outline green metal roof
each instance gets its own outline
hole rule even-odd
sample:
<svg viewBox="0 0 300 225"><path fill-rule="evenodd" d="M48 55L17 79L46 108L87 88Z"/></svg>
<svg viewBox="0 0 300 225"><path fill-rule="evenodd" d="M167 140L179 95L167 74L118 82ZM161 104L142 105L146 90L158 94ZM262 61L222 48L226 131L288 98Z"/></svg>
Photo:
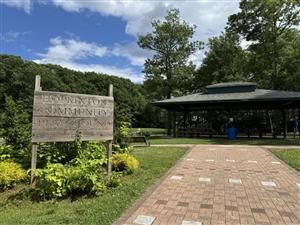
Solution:
<svg viewBox="0 0 300 225"><path fill-rule="evenodd" d="M163 100L154 102L154 105L164 108L169 108L173 106L186 106L190 107L205 106L212 106L217 105L223 107L229 107L234 104L234 106L248 107L255 108L255 105L260 105L260 107L264 107L264 104L277 104L276 107L284 107L289 105L287 104L293 105L294 108L300 106L300 92L281 91L277 90L256 89L256 84L254 83L242 83L224 83L212 85L208 85L208 89L213 88L214 92L209 92L209 90L205 93L199 93L168 99ZM254 89L248 89L241 91L235 90L234 88L232 92L224 91L224 88L228 88L239 87L250 87L254 87ZM220 88L222 92L215 91L215 88Z"/></svg>
<svg viewBox="0 0 300 225"><path fill-rule="evenodd" d="M206 86L206 88L211 88L226 87L238 87L253 86L257 86L257 84L252 82L226 82L224 83L219 83Z"/></svg>
<svg viewBox="0 0 300 225"><path fill-rule="evenodd" d="M229 82L227 83L220 83L206 86L206 90L208 94L227 93L235 93L248 92L255 91L257 85L255 84L257 83L245 82Z"/></svg>

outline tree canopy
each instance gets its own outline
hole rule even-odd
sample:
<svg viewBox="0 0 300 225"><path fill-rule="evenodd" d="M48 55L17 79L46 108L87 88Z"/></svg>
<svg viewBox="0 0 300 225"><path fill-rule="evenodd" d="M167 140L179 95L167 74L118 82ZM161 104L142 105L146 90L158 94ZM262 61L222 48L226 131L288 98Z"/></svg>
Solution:
<svg viewBox="0 0 300 225"><path fill-rule="evenodd" d="M248 59L246 51L244 51L240 45L239 37L236 33L232 32L225 32L219 36L210 38L207 45L208 49L205 54L205 58L203 59L201 67L195 72L194 90L198 91L202 89L206 86L215 83L223 82L240 81L247 80L247 75L246 64Z"/></svg>
<svg viewBox="0 0 300 225"><path fill-rule="evenodd" d="M228 25L229 29L233 30L240 34L244 38L252 43L250 49L254 54L251 55L256 58L256 61L260 61L264 66L265 69L255 71L253 75L262 76L265 81L263 85L266 87L276 89L280 88L281 83L279 78L282 65L280 59L284 45L282 44L280 39L291 29L298 25L300 21L300 4L299 0L267 0L263 1L259 0L242 0L240 3L240 11L236 14L231 15L228 20Z"/></svg>
<svg viewBox="0 0 300 225"><path fill-rule="evenodd" d="M28 61L23 61L20 57L8 55L0 55L0 92L3 93L0 97L0 112L4 112L5 108L5 96L11 96L18 104L22 105L27 112L31 114L32 110L34 86L35 75L41 75L42 78L41 83L43 90L68 92L101 95L107 95L109 83L114 84L115 112L115 117L117 125L121 121L133 122L133 125L139 121L135 120L136 115L141 113L146 103L144 96L139 86L131 82L130 80L113 76L91 72L84 73L68 69L55 65L43 65Z"/></svg>
<svg viewBox="0 0 300 225"><path fill-rule="evenodd" d="M189 58L193 53L201 48L203 42L197 41L191 41L195 32L196 26L194 25L190 25L186 22L181 20L178 9L172 9L167 12L164 21L154 20L152 24L153 31L144 36L139 36L138 44L141 48L150 50L154 52L154 54L152 58L146 60L144 65L145 79L144 86L152 94L154 98L169 98L173 95L179 95L185 93L187 85L189 85L193 77L193 72L195 67L189 59Z"/></svg>

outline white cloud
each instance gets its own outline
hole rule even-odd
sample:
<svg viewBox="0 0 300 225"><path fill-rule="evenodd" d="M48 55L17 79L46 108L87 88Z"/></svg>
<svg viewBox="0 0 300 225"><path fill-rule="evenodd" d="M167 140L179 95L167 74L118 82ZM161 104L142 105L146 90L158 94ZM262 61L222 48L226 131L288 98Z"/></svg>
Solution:
<svg viewBox="0 0 300 225"><path fill-rule="evenodd" d="M22 32L10 30L10 31L7 32L2 34L1 32L0 35L0 41L6 42L8 43L13 42L17 40L23 36L27 35L31 32Z"/></svg>
<svg viewBox="0 0 300 225"><path fill-rule="evenodd" d="M61 37L58 37L50 39L50 46L45 53L38 53L37 55L42 58L34 60L36 63L47 64L56 64L68 68L79 71L86 72L95 72L118 76L130 79L134 82L139 83L143 81L143 75L134 71L132 68L117 68L117 67L98 64L92 64L90 63L86 64L78 62L79 60L86 59L93 57L101 58L110 54L107 48L96 44L97 43L88 43L83 41L72 39L62 39Z"/></svg>
<svg viewBox="0 0 300 225"><path fill-rule="evenodd" d="M114 16L119 17L126 21L126 25L125 32L136 37L147 32L151 31L151 20L156 19L162 19L168 9L175 8L179 8L183 19L197 26L196 38L205 41L209 37L220 34L226 24L228 16L238 11L239 1L237 0L199 0L195 1L185 0L180 1L168 0L164 1L124 0L46 0L2 0L4 4L11 6L15 6L29 12L33 3L38 4L49 4L51 3L58 7L60 7L69 12L80 12L85 9L107 16Z"/></svg>
<svg viewBox="0 0 300 225"><path fill-rule="evenodd" d="M51 46L47 49L47 53L39 54L39 55L43 57L45 61L73 61L81 59L83 59L91 57L101 57L105 56L108 52L106 47L100 46L95 43L89 43L73 39L63 39L60 37L55 37L57 38L52 38L50 41Z"/></svg>
<svg viewBox="0 0 300 225"><path fill-rule="evenodd" d="M136 83L142 83L143 79L143 75L134 71L130 68L118 68L113 66L109 66L98 64L86 64L78 63L70 61L57 61L47 60L41 59L43 60L34 60L34 62L44 64L50 63L59 65L63 67L78 71L85 72L94 72L118 76L123 78L127 78Z"/></svg>
<svg viewBox="0 0 300 225"><path fill-rule="evenodd" d="M152 54L150 51L142 49L136 43L132 42L134 43L130 43L123 45L119 44L115 44L115 46L112 51L112 54L116 56L119 56L127 58L130 61L131 65L138 66L142 66L147 58L152 56Z"/></svg>
<svg viewBox="0 0 300 225"><path fill-rule="evenodd" d="M201 50L200 50L198 51L197 51L189 57L189 61L193 62L198 69L200 67L205 56L205 51Z"/></svg>
<svg viewBox="0 0 300 225"><path fill-rule="evenodd" d="M227 22L227 17L239 10L239 1L206 0L192 1L187 0L177 1L154 1L132 0L90 1L68 0L51 0L53 4L68 11L79 12L85 9L104 15L109 15L119 17L126 21L126 25L125 32L132 36L137 37L151 31L151 21L154 19L163 19L168 9L174 8L178 8L180 11L182 19L197 26L194 40L208 41L207 38L221 34ZM138 48L135 44L128 44L126 45L116 45L112 53L112 54L125 57L129 59L132 65L142 65L147 57L151 56L151 54ZM204 51L195 53L190 59L198 66L200 65L204 56Z"/></svg>
<svg viewBox="0 0 300 225"><path fill-rule="evenodd" d="M163 18L167 10L173 8L179 8L183 19L193 24L196 24L198 28L196 34L197 39L205 40L209 37L219 34L223 29L226 24L228 16L238 11L239 1L206 0L192 1L187 0L177 1L154 1L132 0L92 1L65 0L52 0L53 4L68 11L79 12L84 9L87 9L93 12L97 12L103 15L108 15L120 17L127 22L126 28L126 32L131 35L136 36L150 31L151 29L150 21L154 19L159 19Z"/></svg>
<svg viewBox="0 0 300 225"><path fill-rule="evenodd" d="M181 17L189 23L197 25L197 27L194 39L205 41L210 37L218 35L222 32L227 21L227 17L239 10L239 1L219 0L183 0L179 1L169 0L163 1L123 0L46 0L31 0L17 1L11 0L17 8L23 8L26 12L30 12L32 3L39 4L52 4L65 10L71 12L79 12L86 10L106 16L113 16L118 17L126 22L125 32L133 37L137 37L151 31L151 21L154 19L163 19L168 9L175 8L180 9ZM151 56L151 53L138 48L135 43L124 44L116 44L110 52L106 48L93 43L88 43L79 41L72 37L68 40L64 40L59 37L51 40L51 45L45 54L40 54L41 58L39 62L45 63L49 62L76 68L83 71L87 69L86 65L75 63L77 60L92 57L102 57L107 55L111 55L128 58L132 66L141 66L144 62L145 58ZM102 69L112 71L108 73L119 75L132 73L135 80L140 79L140 74L133 73L133 69L118 70L116 67L106 67L98 65L90 65L90 68L94 68L98 73ZM204 51L197 53L190 57L196 65L200 65L203 58ZM6 5L14 6L10 1L4 0Z"/></svg>
<svg viewBox="0 0 300 225"><path fill-rule="evenodd" d="M4 4L4 5L12 7L16 7L20 9L23 9L26 13L30 13L32 6L32 1L30 0L1 0L0 3Z"/></svg>

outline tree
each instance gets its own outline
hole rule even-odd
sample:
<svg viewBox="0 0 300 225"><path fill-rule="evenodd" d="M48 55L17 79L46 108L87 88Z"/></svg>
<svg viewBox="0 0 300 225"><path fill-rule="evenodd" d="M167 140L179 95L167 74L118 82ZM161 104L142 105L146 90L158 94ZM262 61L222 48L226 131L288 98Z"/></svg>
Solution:
<svg viewBox="0 0 300 225"><path fill-rule="evenodd" d="M5 101L6 99L6 110L4 114L4 137L6 144L11 145L12 145L14 149L19 150L23 150L21 149L27 148L30 143L31 136L29 120L29 114L25 112L23 108L20 104L16 104L12 97L10 96L6 96Z"/></svg>
<svg viewBox="0 0 300 225"><path fill-rule="evenodd" d="M178 9L172 9L168 11L164 21L156 20L152 22L153 31L144 36L139 36L138 44L141 48L150 50L154 52L152 59L147 59L144 65L145 79L144 85L148 92L151 93L152 99L159 99L170 98L175 95L180 95L189 91L189 85L193 79L193 74L195 67L189 59L191 55L202 47L202 43L199 41L193 41L189 40L194 36L196 25L191 26L186 21L181 21ZM171 133L171 114L169 111L167 124L169 136Z"/></svg>
<svg viewBox="0 0 300 225"><path fill-rule="evenodd" d="M264 86L276 89L281 85L277 81L279 74L279 67L281 66L279 60L280 49L279 40L282 35L288 30L293 27L299 25L300 19L300 4L299 0L242 0L240 3L240 12L229 17L228 25L230 29L234 30L243 36L247 41L251 41L253 43L252 47L252 51L256 51L258 57L256 61L260 60L263 61L264 72L263 79L270 81Z"/></svg>
<svg viewBox="0 0 300 225"><path fill-rule="evenodd" d="M172 9L168 11L164 21L155 20L151 23L153 29L152 33L149 33L144 36L139 36L138 44L141 48L150 50L154 52L152 59L146 59L144 73L145 71L145 88L147 88L149 92L153 94L153 97L157 99L166 98L170 98L174 95L178 95L188 91L187 85L193 76L194 66L189 60L189 57L196 51L201 49L202 45L201 41L193 41L189 40L194 36L196 26L190 26L186 21L181 21L178 9Z"/></svg>
<svg viewBox="0 0 300 225"><path fill-rule="evenodd" d="M279 60L281 66L279 72L278 82L281 84L280 89L284 90L295 91L300 91L300 31L295 29L291 29L281 36L279 42L283 46L281 49Z"/></svg>
<svg viewBox="0 0 300 225"><path fill-rule="evenodd" d="M240 44L239 36L233 32L225 32L218 37L214 37L209 39L207 46L208 50L205 54L206 56L203 60L202 64L196 74L195 82L194 82L196 86L194 88L195 90L204 89L207 85L215 83L224 82L236 81L247 80L247 72L246 68L247 64L247 54L245 50L243 50Z"/></svg>

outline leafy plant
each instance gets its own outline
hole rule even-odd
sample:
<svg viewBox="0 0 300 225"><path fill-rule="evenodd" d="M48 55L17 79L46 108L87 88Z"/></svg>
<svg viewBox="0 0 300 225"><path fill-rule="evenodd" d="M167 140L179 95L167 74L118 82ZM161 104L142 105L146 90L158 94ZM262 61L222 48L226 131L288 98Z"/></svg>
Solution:
<svg viewBox="0 0 300 225"><path fill-rule="evenodd" d="M46 143L42 143L39 145L38 152L39 150L38 157L38 166L40 167L44 167L48 164L46 163L62 163L66 157L66 156L60 149L59 150L55 144Z"/></svg>
<svg viewBox="0 0 300 225"><path fill-rule="evenodd" d="M64 165L57 163L55 164L49 164L43 169L37 169L36 168L35 173L37 192L40 193L44 198L61 197L67 195L68 191L66 183L68 174L68 170Z"/></svg>
<svg viewBox="0 0 300 225"><path fill-rule="evenodd" d="M97 194L100 192L105 190L106 188L103 182L98 175L100 171L95 169L95 167L86 164L79 166L65 166L56 162L55 164L48 164L46 168L40 169L35 170L36 180L36 188L38 194L45 199L66 197L71 195L86 194Z"/></svg>
<svg viewBox="0 0 300 225"><path fill-rule="evenodd" d="M13 149L11 145L2 145L4 146L0 146L0 161L1 161L7 160L13 158Z"/></svg>
<svg viewBox="0 0 300 225"><path fill-rule="evenodd" d="M112 157L112 164L113 170L121 172L124 172L131 173L139 167L139 163L137 159L136 159L131 155L127 153L123 153L119 154L114 154Z"/></svg>
<svg viewBox="0 0 300 225"><path fill-rule="evenodd" d="M59 163L48 163L45 169L36 169L36 185L37 189L36 194L45 199L56 198L86 194L97 194L106 190L106 185L114 186L119 184L116 177L108 178L108 180L103 176L104 172L104 166L106 162L105 145L101 142L82 142L78 137L73 144L74 151L77 151L77 156L66 165ZM54 161L52 154L50 160Z"/></svg>
<svg viewBox="0 0 300 225"><path fill-rule="evenodd" d="M128 122L121 122L119 128L118 127L117 138L117 142L121 144L119 145L126 146L127 146L129 141L130 133L130 123Z"/></svg>
<svg viewBox="0 0 300 225"><path fill-rule="evenodd" d="M29 119L29 115L24 109L22 105L15 102L11 96L5 96L5 111L3 115L3 119L2 126L4 127L3 131L3 135L4 139L6 145L11 145L12 149L10 156L10 158L16 162L20 163L26 169L30 164L30 149L31 145L30 141L31 137L31 133Z"/></svg>
<svg viewBox="0 0 300 225"><path fill-rule="evenodd" d="M121 183L121 178L122 174L115 172L114 171L111 175L103 177L104 182L106 187L109 188L114 188L119 186L123 183Z"/></svg>
<svg viewBox="0 0 300 225"><path fill-rule="evenodd" d="M130 154L133 150L133 147L129 145L130 146L122 146L122 147L118 144L113 144L113 151L116 153L126 153Z"/></svg>
<svg viewBox="0 0 300 225"><path fill-rule="evenodd" d="M88 161L89 160L101 160L101 161L103 165L106 161L106 148L103 142L97 141L90 141L86 142L82 142L77 145L81 147L77 147L78 155L75 160L75 161L79 159Z"/></svg>
<svg viewBox="0 0 300 225"><path fill-rule="evenodd" d="M15 185L23 180L25 180L27 177L26 171L18 164L14 162L8 161L3 161L1 162L0 163L0 190L3 190L14 187Z"/></svg>

